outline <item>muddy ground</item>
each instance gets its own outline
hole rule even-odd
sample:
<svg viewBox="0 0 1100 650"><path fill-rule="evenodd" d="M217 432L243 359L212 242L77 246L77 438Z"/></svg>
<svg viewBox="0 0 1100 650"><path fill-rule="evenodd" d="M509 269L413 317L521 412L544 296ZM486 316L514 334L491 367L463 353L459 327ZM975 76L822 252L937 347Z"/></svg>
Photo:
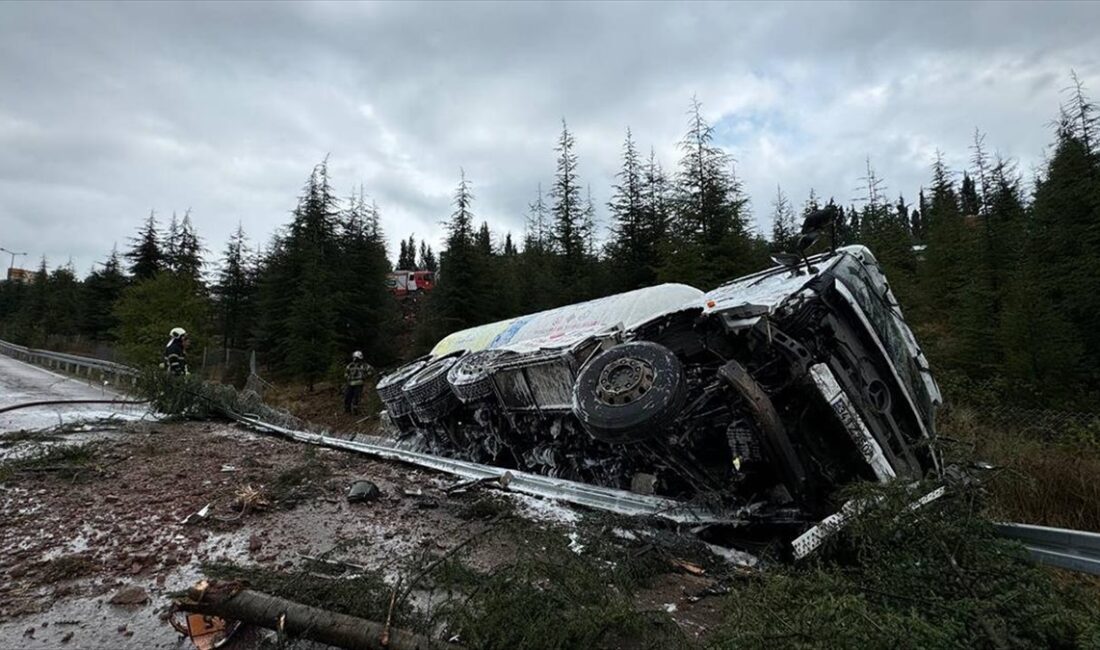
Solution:
<svg viewBox="0 0 1100 650"><path fill-rule="evenodd" d="M166 621L172 594L193 585L211 563L226 563L290 573L319 566L312 558L322 558L327 565L379 572L389 585L407 577L428 559L447 556L463 545L463 562L475 571L489 570L513 557L517 544L559 545L583 556L596 534L651 555L655 544L644 542L653 532L634 523L593 524L600 515L533 498L486 489L449 494L443 490L457 482L455 478L345 452L311 447L220 423L164 423L147 421L113 424L110 431L82 431L76 444L70 433L0 434L0 447L23 460L0 466L0 632L3 647L50 648L60 647L173 648L192 647ZM681 565L665 553L655 575L633 596L637 609L671 617L691 639L703 637L721 618L714 601L704 595L714 583L699 557ZM359 478L375 482L382 495L372 502L352 504L345 498L349 486ZM507 510L521 535L497 536L500 515ZM416 593L407 607L431 610L432 593ZM234 647L253 647L256 635L239 638ZM185 521L209 504L209 516L197 521ZM677 537L678 532L665 530L659 535Z"/></svg>

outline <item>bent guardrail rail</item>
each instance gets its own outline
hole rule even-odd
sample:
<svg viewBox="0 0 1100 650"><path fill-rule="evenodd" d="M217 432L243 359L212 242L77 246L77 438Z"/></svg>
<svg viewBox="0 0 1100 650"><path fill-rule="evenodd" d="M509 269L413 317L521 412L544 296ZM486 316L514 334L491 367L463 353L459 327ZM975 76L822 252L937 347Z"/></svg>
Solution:
<svg viewBox="0 0 1100 650"><path fill-rule="evenodd" d="M125 378L130 385L134 385L139 374L138 370L126 365L94 358L31 348L0 340L0 353L24 362L71 373L79 376L84 375L90 379L98 375L100 382L113 376L116 384L122 384Z"/></svg>
<svg viewBox="0 0 1100 650"><path fill-rule="evenodd" d="M995 525L997 532L1003 537L1021 542L1029 553L1032 559L1038 563L1074 571L1100 575L1100 533L1016 523L1000 523Z"/></svg>
<svg viewBox="0 0 1100 650"><path fill-rule="evenodd" d="M742 522L736 513L713 512L705 508L661 497L642 494L476 463L421 453L385 444L375 437L376 442L355 441L277 426L246 415L237 415L232 418L242 424L282 436L298 442L355 452L417 466L472 480L497 479L509 473L508 489L533 496L564 501L583 506L631 516L656 516L679 523L695 525L714 523L734 525Z"/></svg>

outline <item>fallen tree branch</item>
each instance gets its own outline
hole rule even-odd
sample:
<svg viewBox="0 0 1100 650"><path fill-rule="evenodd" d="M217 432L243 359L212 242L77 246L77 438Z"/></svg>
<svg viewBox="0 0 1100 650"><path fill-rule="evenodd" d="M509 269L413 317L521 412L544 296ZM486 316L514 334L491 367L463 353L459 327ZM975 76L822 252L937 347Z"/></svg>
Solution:
<svg viewBox="0 0 1100 650"><path fill-rule="evenodd" d="M198 587L189 590L187 596L176 600L175 605L180 610L202 614L207 614L279 631L291 636L308 639L349 650L422 650L435 649L462 650L461 646L434 640L421 635L399 630L388 630L380 623L324 610L255 591L242 589L235 583L201 583ZM388 633L388 643L383 642L384 635Z"/></svg>

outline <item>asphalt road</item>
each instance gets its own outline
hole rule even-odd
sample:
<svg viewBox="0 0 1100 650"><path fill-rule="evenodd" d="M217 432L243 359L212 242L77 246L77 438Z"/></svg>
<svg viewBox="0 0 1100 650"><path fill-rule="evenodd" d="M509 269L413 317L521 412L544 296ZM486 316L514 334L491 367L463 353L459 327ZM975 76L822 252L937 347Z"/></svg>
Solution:
<svg viewBox="0 0 1100 650"><path fill-rule="evenodd" d="M27 364L0 354L0 408L29 402L55 400L126 399L108 386L91 384L82 379L75 379L35 366ZM142 416L145 407L102 404L60 405L27 408L0 414L0 433L43 428L78 419L92 419L117 415L130 419Z"/></svg>

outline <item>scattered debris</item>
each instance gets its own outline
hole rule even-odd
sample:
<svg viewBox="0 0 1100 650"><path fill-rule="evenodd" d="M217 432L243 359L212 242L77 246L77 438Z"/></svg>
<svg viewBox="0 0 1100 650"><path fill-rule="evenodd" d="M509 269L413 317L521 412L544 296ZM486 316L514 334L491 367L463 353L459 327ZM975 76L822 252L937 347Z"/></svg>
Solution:
<svg viewBox="0 0 1100 650"><path fill-rule="evenodd" d="M141 587L135 585L131 585L122 588L114 594L108 602L114 605L139 605L148 602L149 597L147 592Z"/></svg>
<svg viewBox="0 0 1100 650"><path fill-rule="evenodd" d="M376 484L368 480L358 480L353 483L349 489L346 500L350 503L368 503L377 500L381 495L381 491Z"/></svg>
<svg viewBox="0 0 1100 650"><path fill-rule="evenodd" d="M753 569L759 568L760 564L760 559L750 553L731 548L706 543L706 547L717 556L736 566Z"/></svg>
<svg viewBox="0 0 1100 650"><path fill-rule="evenodd" d="M692 575L701 576L706 574L706 570L702 567L696 564L682 560L673 558L669 561L672 565Z"/></svg>
<svg viewBox="0 0 1100 650"><path fill-rule="evenodd" d="M484 486L490 486L495 484L503 489L507 489L513 478L512 473L507 471L500 475L495 477L487 477L462 481L445 488L444 491L448 495L467 491Z"/></svg>
<svg viewBox="0 0 1100 650"><path fill-rule="evenodd" d="M189 515L180 522L182 525L190 525L195 524L205 519L209 516L210 511L213 504L209 502L208 504L196 512Z"/></svg>
<svg viewBox="0 0 1100 650"><path fill-rule="evenodd" d="M270 502L266 497L263 492L249 485L245 485L237 489L235 496L235 506L239 508L241 516L255 510L260 510L270 506Z"/></svg>
<svg viewBox="0 0 1100 650"><path fill-rule="evenodd" d="M657 478L654 474L644 473L638 473L633 476L631 483L631 491L639 494L652 495L656 493Z"/></svg>

